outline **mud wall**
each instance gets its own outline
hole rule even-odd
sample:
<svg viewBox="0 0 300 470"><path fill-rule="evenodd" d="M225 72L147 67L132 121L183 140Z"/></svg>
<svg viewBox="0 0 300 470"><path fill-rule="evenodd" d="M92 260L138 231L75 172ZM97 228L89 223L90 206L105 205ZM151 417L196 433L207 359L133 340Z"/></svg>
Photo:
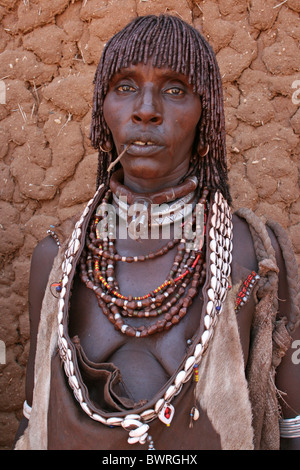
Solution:
<svg viewBox="0 0 300 470"><path fill-rule="evenodd" d="M45 237L50 225L54 225L79 212L94 190L97 161L97 156L89 141L93 76L103 46L109 37L138 15L166 12L178 15L198 28L209 40L217 54L224 85L230 182L235 207L248 206L258 214L279 221L288 231L300 262L299 138L300 128L300 49L299 0L208 0L204 1L180 0L0 0L0 263L0 338L1 342L0 373L0 449L10 448L22 412L25 370L29 346L29 323L27 309L27 292L31 253L38 241Z"/></svg>

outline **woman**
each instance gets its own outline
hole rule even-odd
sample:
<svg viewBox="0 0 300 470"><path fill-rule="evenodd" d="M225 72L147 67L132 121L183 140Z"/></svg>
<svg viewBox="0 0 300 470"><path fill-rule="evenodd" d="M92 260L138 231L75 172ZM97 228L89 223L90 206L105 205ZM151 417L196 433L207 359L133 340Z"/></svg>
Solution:
<svg viewBox="0 0 300 470"><path fill-rule="evenodd" d="M163 15L137 18L107 43L96 73L91 138L99 153L97 192L77 221L66 244L61 229L59 251L51 238L42 241L33 254L30 289L32 336L27 378L27 408L31 414L27 429L16 448L79 449L245 449L279 447L279 420L276 392L273 381L276 366L279 388L286 391L284 417L292 419L300 408L296 378L291 360L281 361L292 340L299 336L299 306L290 295L284 262L276 238L248 210L232 216L227 178L224 120L221 80L213 51L199 33L178 18ZM283 420L281 427L292 431L292 446L298 443L297 422ZM59 300L50 293L54 286L58 286ZM152 209L158 204L161 214L157 218ZM188 217L183 217L183 209L187 208ZM171 232L162 232L166 224Z"/></svg>

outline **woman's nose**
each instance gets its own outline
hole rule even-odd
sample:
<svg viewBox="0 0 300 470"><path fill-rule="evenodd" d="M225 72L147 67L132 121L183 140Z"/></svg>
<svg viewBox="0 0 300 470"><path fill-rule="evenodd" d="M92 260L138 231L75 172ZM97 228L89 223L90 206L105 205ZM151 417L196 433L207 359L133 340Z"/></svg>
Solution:
<svg viewBox="0 0 300 470"><path fill-rule="evenodd" d="M154 91L150 89L145 89L140 95L137 100L132 116L132 121L135 123L143 123L147 124L150 123L158 125L162 123L162 115L158 98L155 95Z"/></svg>

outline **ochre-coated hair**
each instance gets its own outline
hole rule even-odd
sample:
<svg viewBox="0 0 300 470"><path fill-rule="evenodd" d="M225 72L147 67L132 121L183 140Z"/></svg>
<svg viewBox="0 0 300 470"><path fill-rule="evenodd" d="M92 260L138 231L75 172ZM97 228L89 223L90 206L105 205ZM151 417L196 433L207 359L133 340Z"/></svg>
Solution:
<svg viewBox="0 0 300 470"><path fill-rule="evenodd" d="M152 15L136 18L107 42L95 74L91 131L90 136L92 144L99 151L99 158L97 180L97 186L102 183L108 185L109 175L106 170L111 162L116 159L117 154L110 131L103 116L103 103L109 88L109 83L112 77L123 68L127 67L131 64L146 63L151 59L153 67L164 67L185 75L193 87L194 92L200 96L202 107L202 113L196 133L193 154L191 159L189 172L197 175L200 187L206 186L212 190L219 189L227 200L231 201L228 185L226 157L225 130L222 83L214 52L208 43L198 31L178 17L163 14L159 16ZM209 145L209 153L201 158L197 150ZM108 142L112 148L110 152L105 152L100 148L107 147Z"/></svg>

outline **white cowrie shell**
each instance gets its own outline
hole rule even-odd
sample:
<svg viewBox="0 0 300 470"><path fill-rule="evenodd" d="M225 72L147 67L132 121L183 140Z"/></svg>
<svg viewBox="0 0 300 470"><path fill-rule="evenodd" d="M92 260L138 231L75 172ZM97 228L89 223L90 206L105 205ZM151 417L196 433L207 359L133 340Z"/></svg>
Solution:
<svg viewBox="0 0 300 470"><path fill-rule="evenodd" d="M63 336L62 338L60 338L61 345L65 352L66 350L67 352L68 346L68 345L66 340Z"/></svg>
<svg viewBox="0 0 300 470"><path fill-rule="evenodd" d="M140 427L141 426L141 422L137 420L133 419L127 419L125 418L122 422L121 424L123 428L129 431L132 428Z"/></svg>
<svg viewBox="0 0 300 470"><path fill-rule="evenodd" d="M213 275L216 276L217 270L216 266L215 264L211 264L210 269Z"/></svg>
<svg viewBox="0 0 300 470"><path fill-rule="evenodd" d="M60 323L58 327L58 330L60 337L63 337L64 333L64 329L62 324Z"/></svg>
<svg viewBox="0 0 300 470"><path fill-rule="evenodd" d="M57 320L58 318L58 323L61 324L63 319L63 314L62 310L59 309L58 315Z"/></svg>
<svg viewBox="0 0 300 470"><path fill-rule="evenodd" d="M207 294L208 294L208 298L212 301L214 301L215 297L215 293L213 289L209 288Z"/></svg>
<svg viewBox="0 0 300 470"><path fill-rule="evenodd" d="M69 263L67 263L66 267L66 271L67 275L69 275L71 271L72 267L72 265L69 261Z"/></svg>
<svg viewBox="0 0 300 470"><path fill-rule="evenodd" d="M62 311L64 308L64 306L65 302L63 298L61 298L58 303L59 309L60 310Z"/></svg>
<svg viewBox="0 0 300 470"><path fill-rule="evenodd" d="M139 440L139 442L141 445L145 444L146 441L148 436L148 433L147 432L141 436Z"/></svg>
<svg viewBox="0 0 300 470"><path fill-rule="evenodd" d="M126 415L124 419L131 419L138 420L140 419L140 415L136 414L130 414Z"/></svg>
<svg viewBox="0 0 300 470"><path fill-rule="evenodd" d="M75 375L73 375L69 377L69 382L71 386L72 387L76 387L74 388L79 389L79 385L77 379Z"/></svg>
<svg viewBox="0 0 300 470"><path fill-rule="evenodd" d="M207 304L206 311L209 316L212 312L214 307L214 303L211 301L210 300Z"/></svg>
<svg viewBox="0 0 300 470"><path fill-rule="evenodd" d="M128 443L130 444L134 444L139 442L140 438L138 437L129 437L127 440Z"/></svg>
<svg viewBox="0 0 300 470"><path fill-rule="evenodd" d="M216 239L216 233L214 227L212 227L209 232L210 238L214 240Z"/></svg>
<svg viewBox="0 0 300 470"><path fill-rule="evenodd" d="M201 342L203 346L203 348L206 346L210 338L211 334L210 330L205 330L202 335L201 338Z"/></svg>
<svg viewBox="0 0 300 470"><path fill-rule="evenodd" d="M148 409L150 410L147 410L142 413L141 412L141 417L143 420L147 420L153 418L155 415L155 411L152 409Z"/></svg>
<svg viewBox="0 0 300 470"><path fill-rule="evenodd" d="M76 254L78 250L80 247L80 242L77 238L74 242L73 249L73 254Z"/></svg>
<svg viewBox="0 0 300 470"><path fill-rule="evenodd" d="M169 401L173 396L176 392L176 387L175 385L171 385L167 390L164 396L165 401Z"/></svg>
<svg viewBox="0 0 300 470"><path fill-rule="evenodd" d="M212 289L216 290L217 284L217 280L216 276L212 276L210 284Z"/></svg>
<svg viewBox="0 0 300 470"><path fill-rule="evenodd" d="M177 387L181 384L182 384L186 377L186 373L183 369L182 371L180 371L177 375L175 379L175 386Z"/></svg>
<svg viewBox="0 0 300 470"><path fill-rule="evenodd" d="M194 356L195 356L197 363L202 355L203 351L203 347L201 343L198 343L196 347L194 352Z"/></svg>
<svg viewBox="0 0 300 470"><path fill-rule="evenodd" d="M82 408L85 412L87 414L90 416L92 416L92 413L88 406L85 402L81 402L80 404Z"/></svg>
<svg viewBox="0 0 300 470"><path fill-rule="evenodd" d="M129 434L130 437L140 437L144 435L148 430L149 429L149 425L147 424L142 424L142 425L135 429L130 431Z"/></svg>
<svg viewBox="0 0 300 470"><path fill-rule="evenodd" d="M161 410L165 403L165 400L162 398L160 399L156 402L154 409L155 407L155 412L157 413Z"/></svg>
<svg viewBox="0 0 300 470"><path fill-rule="evenodd" d="M218 205L215 201L215 203L213 203L212 208L213 213L217 215L218 213Z"/></svg>
<svg viewBox="0 0 300 470"><path fill-rule="evenodd" d="M195 365L196 361L194 356L190 356L186 361L185 363L184 370L187 371L192 367Z"/></svg>
<svg viewBox="0 0 300 470"><path fill-rule="evenodd" d="M79 403L83 402L83 398L82 393L80 389L75 389L74 388L73 393L75 397Z"/></svg>
<svg viewBox="0 0 300 470"><path fill-rule="evenodd" d="M210 243L210 247L211 251L216 252L217 250L217 245L215 240L211 240Z"/></svg>
<svg viewBox="0 0 300 470"><path fill-rule="evenodd" d="M113 426L117 426L121 425L122 421L123 423L123 418L113 417L109 418L108 418L106 422L107 422L107 425Z"/></svg>
<svg viewBox="0 0 300 470"><path fill-rule="evenodd" d="M211 317L209 315L205 315L204 320L204 324L207 330L208 329L209 329L211 325L212 321Z"/></svg>
<svg viewBox="0 0 300 470"><path fill-rule="evenodd" d="M91 418L103 424L106 424L106 419L99 415L95 413L94 412L91 416Z"/></svg>
<svg viewBox="0 0 300 470"><path fill-rule="evenodd" d="M221 257L222 259L223 255L223 249L222 245L219 245L217 251L217 252L220 258Z"/></svg>

